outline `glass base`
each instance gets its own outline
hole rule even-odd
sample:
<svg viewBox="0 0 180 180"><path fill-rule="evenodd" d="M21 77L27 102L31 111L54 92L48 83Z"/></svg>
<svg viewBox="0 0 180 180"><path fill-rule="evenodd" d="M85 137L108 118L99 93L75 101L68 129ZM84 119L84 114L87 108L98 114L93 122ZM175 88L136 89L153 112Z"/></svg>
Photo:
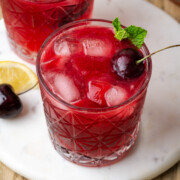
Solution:
<svg viewBox="0 0 180 180"><path fill-rule="evenodd" d="M38 52L32 52L23 47L19 45L9 37L8 36L9 43L11 48L16 54L17 55L22 59L32 64L35 64L36 63L37 53Z"/></svg>
<svg viewBox="0 0 180 180"><path fill-rule="evenodd" d="M122 147L122 148L107 156L99 158L94 158L84 155L77 153L63 147L62 147L54 142L55 141L52 141L55 149L61 156L70 161L76 164L89 167L98 167L110 165L115 163L122 159L132 147L134 144L137 138L138 133L139 129L139 122L135 129L133 133L132 134L132 138L130 142Z"/></svg>

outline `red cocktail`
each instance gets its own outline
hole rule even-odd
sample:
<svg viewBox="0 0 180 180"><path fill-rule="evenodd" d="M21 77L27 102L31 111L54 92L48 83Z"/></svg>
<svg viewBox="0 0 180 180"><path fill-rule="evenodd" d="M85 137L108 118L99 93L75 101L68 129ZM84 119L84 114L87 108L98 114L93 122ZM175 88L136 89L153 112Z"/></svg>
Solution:
<svg viewBox="0 0 180 180"><path fill-rule="evenodd" d="M21 57L26 60L32 63L35 63L36 56L38 51L40 47L44 41L54 30L63 25L72 21L80 19L85 19L91 17L93 6L93 0L1 0L2 11L3 13L4 19L6 26L9 39L11 46L16 53Z"/></svg>
<svg viewBox="0 0 180 180"><path fill-rule="evenodd" d="M113 27L110 21L96 20L87 20L72 23L61 28L49 38L40 50L37 62L37 69L47 123L49 130L50 136L56 150L65 158L78 164L88 166L103 166L119 160L124 154L134 143L137 137L139 127L140 119L146 93L147 87L151 74L151 59L147 59L144 64L145 70L142 75L131 80L124 80L120 78L113 68L112 60L114 55L120 50L127 48L136 48L127 40L120 41L115 39ZM139 53L144 55L148 54L148 48L144 44Z"/></svg>

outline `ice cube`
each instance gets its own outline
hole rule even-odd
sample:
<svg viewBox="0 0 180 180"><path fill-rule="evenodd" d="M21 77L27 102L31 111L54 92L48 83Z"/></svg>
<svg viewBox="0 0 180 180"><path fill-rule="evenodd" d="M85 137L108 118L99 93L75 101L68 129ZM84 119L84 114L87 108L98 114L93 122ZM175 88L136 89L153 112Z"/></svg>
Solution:
<svg viewBox="0 0 180 180"><path fill-rule="evenodd" d="M51 87L54 82L55 72L53 71L47 71L42 73L43 77L44 78L46 83L47 83L50 88L51 88Z"/></svg>
<svg viewBox="0 0 180 180"><path fill-rule="evenodd" d="M106 40L102 41L104 40L98 39L84 39L86 40L82 40L83 47L85 55L91 56L102 57L111 57L112 51L112 44Z"/></svg>
<svg viewBox="0 0 180 180"><path fill-rule="evenodd" d="M111 88L105 93L105 99L108 106L114 106L119 104L125 101L126 99L127 101L127 94L126 90L120 87L115 86Z"/></svg>
<svg viewBox="0 0 180 180"><path fill-rule="evenodd" d="M109 83L101 81L95 80L93 81L89 81L88 86L88 90L87 97L92 101L100 105L102 105L106 106L106 105L105 96L104 98L106 91L107 93L107 90L111 88L111 85Z"/></svg>
<svg viewBox="0 0 180 180"><path fill-rule="evenodd" d="M77 40L73 38L69 37L63 37L65 38L61 38L54 43L54 49L55 53L59 56L68 56L79 53L83 52L83 48L81 43Z"/></svg>
<svg viewBox="0 0 180 180"><path fill-rule="evenodd" d="M68 46L68 41L67 41L63 39L61 39L57 40L54 44L54 49L55 53L59 56L69 56L71 54L69 44Z"/></svg>
<svg viewBox="0 0 180 180"><path fill-rule="evenodd" d="M54 81L54 87L53 89L54 93L62 98L66 101L69 102L73 102L80 99L80 93L78 89L74 83L74 81L69 77L63 74L59 74L55 76Z"/></svg>

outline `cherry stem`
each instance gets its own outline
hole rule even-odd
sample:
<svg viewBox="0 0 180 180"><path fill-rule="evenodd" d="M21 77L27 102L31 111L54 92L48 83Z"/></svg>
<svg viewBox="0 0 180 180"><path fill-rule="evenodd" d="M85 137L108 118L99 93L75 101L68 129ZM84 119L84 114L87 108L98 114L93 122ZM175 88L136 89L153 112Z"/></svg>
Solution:
<svg viewBox="0 0 180 180"><path fill-rule="evenodd" d="M33 89L38 85L38 80L32 87L25 91L18 94L16 95L21 95Z"/></svg>
<svg viewBox="0 0 180 180"><path fill-rule="evenodd" d="M144 61L144 60L157 53L167 49L176 47L180 46L180 44L175 45L169 46L159 50L152 53L137 61L136 60L136 65L137 65Z"/></svg>

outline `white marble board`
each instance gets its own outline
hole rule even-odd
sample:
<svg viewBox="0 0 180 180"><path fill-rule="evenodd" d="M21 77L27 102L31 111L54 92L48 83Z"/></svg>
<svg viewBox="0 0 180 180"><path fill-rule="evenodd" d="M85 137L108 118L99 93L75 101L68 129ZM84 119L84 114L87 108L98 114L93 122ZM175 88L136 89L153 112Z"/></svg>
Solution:
<svg viewBox="0 0 180 180"><path fill-rule="evenodd" d="M21 96L24 106L23 114L14 120L8 120L0 119L0 160L13 170L30 179L39 180L70 180L74 179L83 180L137 180L153 178L169 168L180 159L180 85L180 48L175 48L158 54L153 57L153 72L151 81L149 87L143 115L142 118L141 128L138 140L135 146L128 156L119 162L111 166L100 168L90 168L78 166L65 160L56 153L51 144L48 135L39 90L34 90ZM148 35L146 42L151 52L169 45L180 43L180 25L169 16L162 11L150 4L142 0L95 0L94 17L112 20L118 16L123 24L127 26L132 24L144 27L148 30ZM5 33L4 21L0 21L0 60L12 60L26 63L21 60L10 50ZM35 66L25 63L34 70Z"/></svg>

